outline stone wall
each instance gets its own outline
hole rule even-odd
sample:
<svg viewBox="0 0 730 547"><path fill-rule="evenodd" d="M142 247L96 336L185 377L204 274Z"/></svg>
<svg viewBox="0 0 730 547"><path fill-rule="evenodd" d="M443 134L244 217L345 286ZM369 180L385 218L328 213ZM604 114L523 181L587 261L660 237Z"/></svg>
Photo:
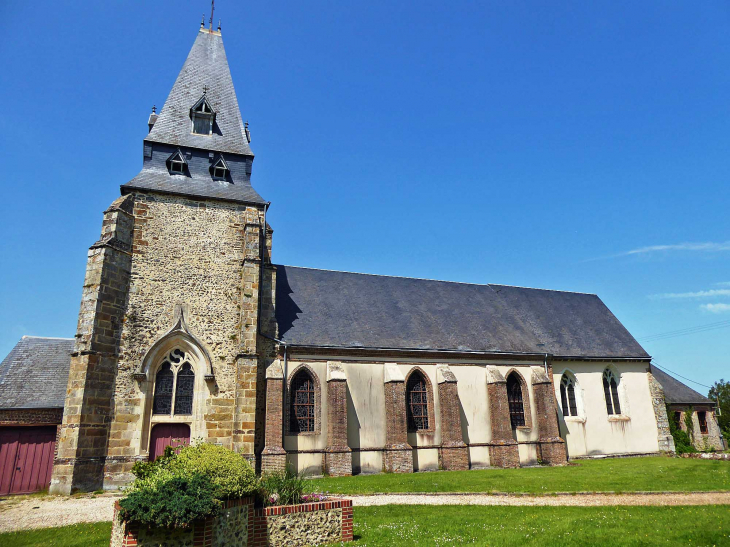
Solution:
<svg viewBox="0 0 730 547"><path fill-rule="evenodd" d="M661 385L649 371L648 373L649 389L652 400L652 404L657 424L659 451L674 453L675 449L674 440L670 432L669 423L666 407L666 403L663 389Z"/></svg>
<svg viewBox="0 0 730 547"><path fill-rule="evenodd" d="M219 516L196 522L187 530L152 529L120 520L118 501L115 507L110 547L247 547L282 546L295 547L353 540L352 500L337 500L288 506L278 506L255 509L252 497L227 502L225 508Z"/></svg>
<svg viewBox="0 0 730 547"><path fill-rule="evenodd" d="M115 488L130 481L129 471L134 462L148 456L151 426L159 422L181 422L190 426L191 438L202 438L229 447L253 460L258 379L257 332L258 300L261 265L260 246L264 210L251 206L210 200L204 201L166 195L138 193L134 195L134 236L128 299L122 327L117 372L114 388L114 408L111 422L104 487ZM196 376L193 412L190 416L153 416L151 409L155 375L164 355L152 357L150 351L176 324L183 315L187 335L203 357L192 363Z"/></svg>

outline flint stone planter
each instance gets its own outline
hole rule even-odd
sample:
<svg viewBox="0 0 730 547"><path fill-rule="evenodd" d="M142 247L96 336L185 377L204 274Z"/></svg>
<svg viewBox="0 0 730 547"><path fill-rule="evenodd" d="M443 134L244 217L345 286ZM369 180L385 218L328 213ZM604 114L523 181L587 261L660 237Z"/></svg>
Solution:
<svg viewBox="0 0 730 547"><path fill-rule="evenodd" d="M163 528L151 528L121 519L119 502L115 502L115 509L110 547L247 547L280 546L293 547L353 540L352 499L334 499L326 501L288 506L275 506L263 508L254 508L254 498L227 501L221 514L216 517L194 522L190 529L174 530Z"/></svg>

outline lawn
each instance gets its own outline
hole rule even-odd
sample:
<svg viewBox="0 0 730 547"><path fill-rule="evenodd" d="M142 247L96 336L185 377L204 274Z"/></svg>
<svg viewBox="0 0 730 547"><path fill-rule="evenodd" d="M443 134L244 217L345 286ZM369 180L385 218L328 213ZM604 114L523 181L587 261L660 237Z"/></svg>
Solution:
<svg viewBox="0 0 730 547"><path fill-rule="evenodd" d="M395 546L483 545L488 546L525 545L546 546L578 546L599 544L603 546L696 545L730 545L730 512L726 506L660 507L499 507L458 506L386 506L355 508L354 515L355 546ZM109 545L110 522L0 535L0 546L105 547Z"/></svg>
<svg viewBox="0 0 730 547"><path fill-rule="evenodd" d="M542 494L557 492L596 491L628 492L635 491L695 491L730 490L730 461L703 460L663 457L644 457L640 458L616 458L596 460L581 460L564 467L542 467L511 469L498 469L400 474L361 475L349 477L312 479L308 486L312 491L348 494L360 494L400 492L504 492Z"/></svg>

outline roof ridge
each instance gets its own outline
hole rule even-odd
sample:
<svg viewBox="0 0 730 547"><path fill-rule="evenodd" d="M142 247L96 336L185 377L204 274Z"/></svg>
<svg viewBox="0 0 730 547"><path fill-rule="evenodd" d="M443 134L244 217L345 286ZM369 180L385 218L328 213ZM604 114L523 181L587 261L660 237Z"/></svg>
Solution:
<svg viewBox="0 0 730 547"><path fill-rule="evenodd" d="M500 287L519 288L532 290L553 292L573 294L580 294L592 296L598 296L594 293L590 293L575 291L571 291L520 286L491 283L478 283L437 279L403 276L384 274L377 274L362 272L355 272L343 270L337 270L280 264L276 266L331 272L336 273L344 273L354 275L360 275L376 277L387 277L391 278L429 281L443 283L477 286L490 287Z"/></svg>
<svg viewBox="0 0 730 547"><path fill-rule="evenodd" d="M74 339L73 337L69 338L70 337L51 337L43 336L27 335L23 335L21 339L25 339L29 338L38 339L60 340L64 340L73 341Z"/></svg>

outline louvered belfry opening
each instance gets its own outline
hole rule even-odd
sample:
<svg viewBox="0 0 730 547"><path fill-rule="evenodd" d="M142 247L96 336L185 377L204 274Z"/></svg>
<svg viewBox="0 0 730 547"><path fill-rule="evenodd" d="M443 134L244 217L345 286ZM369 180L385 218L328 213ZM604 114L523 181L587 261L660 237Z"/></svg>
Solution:
<svg viewBox="0 0 730 547"><path fill-rule="evenodd" d="M294 433L311 432L315 431L315 387L313 379L307 370L302 370L297 373L292 381L291 388L290 431Z"/></svg>
<svg viewBox="0 0 730 547"><path fill-rule="evenodd" d="M507 377L507 392L510 417L512 429L522 426L525 426L525 420L523 399L521 383L514 372Z"/></svg>
<svg viewBox="0 0 730 547"><path fill-rule="evenodd" d="M428 387L425 379L419 371L415 371L409 378L407 386L407 407L408 427L410 431L429 430L428 400Z"/></svg>

